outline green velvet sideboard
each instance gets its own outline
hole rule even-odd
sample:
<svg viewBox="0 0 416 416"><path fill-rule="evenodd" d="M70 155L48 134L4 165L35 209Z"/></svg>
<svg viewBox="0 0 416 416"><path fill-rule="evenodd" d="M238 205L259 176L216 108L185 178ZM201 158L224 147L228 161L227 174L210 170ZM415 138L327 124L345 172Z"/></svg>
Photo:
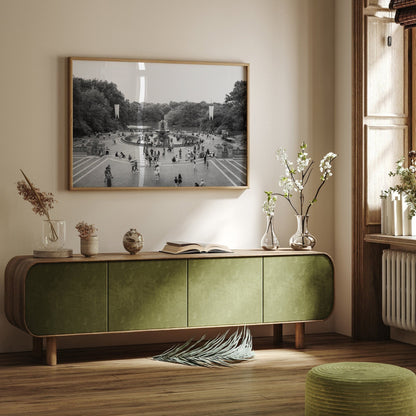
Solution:
<svg viewBox="0 0 416 416"><path fill-rule="evenodd" d="M53 258L47 259L28 256L18 256L10 260L5 270L5 305L6 315L10 323L33 336L35 350L41 350L45 338L47 364L56 365L56 338L60 336L99 333L115 333L147 330L266 324L273 324L276 343L281 339L282 323L296 323L296 347L304 347L304 322L325 320L332 312L334 300L334 277L332 260L324 253L314 252L299 252L285 249L269 252L259 250L237 250L233 253L185 255L172 255L155 252L145 252L134 255L124 254L103 254L88 258L81 256L59 259Z"/></svg>

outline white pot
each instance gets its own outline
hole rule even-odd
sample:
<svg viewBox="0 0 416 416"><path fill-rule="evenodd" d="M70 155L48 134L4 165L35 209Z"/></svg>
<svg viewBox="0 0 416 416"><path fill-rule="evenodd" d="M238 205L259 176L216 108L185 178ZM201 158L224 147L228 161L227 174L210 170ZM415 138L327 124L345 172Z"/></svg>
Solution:
<svg viewBox="0 0 416 416"><path fill-rule="evenodd" d="M86 257L91 257L97 255L99 252L99 243L98 236L91 236L89 237L80 239L80 253Z"/></svg>

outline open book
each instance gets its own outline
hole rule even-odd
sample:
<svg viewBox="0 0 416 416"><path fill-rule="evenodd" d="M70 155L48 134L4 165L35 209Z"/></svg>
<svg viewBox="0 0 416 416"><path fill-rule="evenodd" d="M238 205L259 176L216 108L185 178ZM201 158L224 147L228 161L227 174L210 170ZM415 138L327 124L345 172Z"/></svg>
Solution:
<svg viewBox="0 0 416 416"><path fill-rule="evenodd" d="M181 254L204 253L233 253L227 246L215 244L199 243L195 243L179 241L172 241L167 243L161 251L162 252L172 254Z"/></svg>

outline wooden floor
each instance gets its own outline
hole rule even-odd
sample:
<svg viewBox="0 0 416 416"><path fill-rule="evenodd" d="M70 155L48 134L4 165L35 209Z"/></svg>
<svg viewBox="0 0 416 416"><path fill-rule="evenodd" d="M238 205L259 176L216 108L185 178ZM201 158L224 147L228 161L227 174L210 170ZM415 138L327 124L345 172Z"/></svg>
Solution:
<svg viewBox="0 0 416 416"><path fill-rule="evenodd" d="M136 415L192 416L203 415L282 415L299 416L304 415L304 400L305 378L309 369L322 363L344 361L368 361L395 364L408 368L416 372L416 347L392 341L380 342L354 342L343 336L332 334L305 335L306 349L297 351L293 347L293 338L285 338L281 348L275 349L270 338L255 339L255 358L249 362L239 364L231 368L210 369L184 366L154 361L149 357L166 349L167 345L159 345L58 351L58 365L54 367L43 365L28 353L0 354L0 415L63 415L115 415L119 416Z"/></svg>

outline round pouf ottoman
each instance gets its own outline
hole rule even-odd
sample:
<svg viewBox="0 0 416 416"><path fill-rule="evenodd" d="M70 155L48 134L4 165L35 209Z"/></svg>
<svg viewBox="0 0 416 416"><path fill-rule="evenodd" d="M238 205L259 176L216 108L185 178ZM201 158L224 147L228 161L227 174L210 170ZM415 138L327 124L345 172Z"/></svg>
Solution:
<svg viewBox="0 0 416 416"><path fill-rule="evenodd" d="M311 369L307 374L305 398L305 416L333 416L338 415L361 416L416 416L416 376L412 371L398 366L386 364L365 362L340 362L320 365Z"/></svg>

